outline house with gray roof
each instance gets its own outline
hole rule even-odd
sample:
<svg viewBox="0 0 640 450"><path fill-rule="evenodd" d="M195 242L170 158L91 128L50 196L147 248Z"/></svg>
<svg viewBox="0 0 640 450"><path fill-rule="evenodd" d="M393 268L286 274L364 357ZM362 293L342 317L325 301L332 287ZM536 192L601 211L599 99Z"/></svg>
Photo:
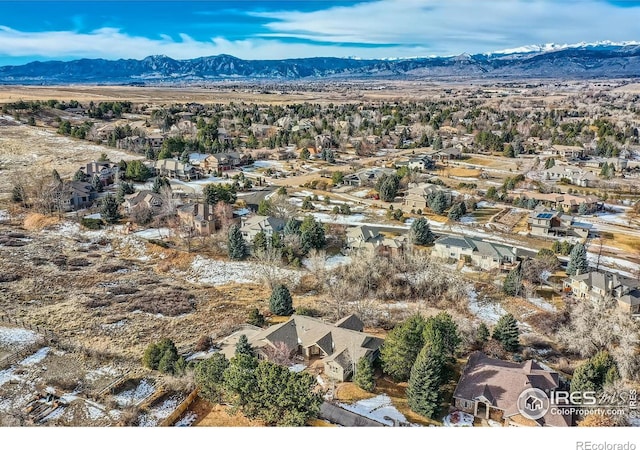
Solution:
<svg viewBox="0 0 640 450"><path fill-rule="evenodd" d="M635 279L623 276L614 272L596 271L592 271L586 273L573 275L563 281L564 291L570 293L576 298L590 300L594 302L604 301L608 299L617 302L618 307L624 311L635 315L640 313L640 281Z"/></svg>
<svg viewBox="0 0 640 450"><path fill-rule="evenodd" d="M497 269L507 271L512 269L517 266L518 262L517 250L509 246L490 242L477 238L471 238L463 236L442 236L435 241L432 251L432 255L441 259L469 263L483 270L490 270Z"/></svg>
<svg viewBox="0 0 640 450"><path fill-rule="evenodd" d="M591 224L576 221L574 217L557 211L544 209L535 209L530 215L528 222L528 227L531 234L536 236L551 237L575 237L585 239L593 232Z"/></svg>
<svg viewBox="0 0 640 450"><path fill-rule="evenodd" d="M406 236L385 237L378 228L367 225L361 225L359 226L349 227L346 232L346 246L347 250L355 252L360 251L369 252L379 254L395 254L402 251L406 240Z"/></svg>
<svg viewBox="0 0 640 450"><path fill-rule="evenodd" d="M559 373L544 368L536 362L531 360L519 363L509 362L491 358L481 352L477 351L471 354L459 380L453 395L454 407L485 420L491 419L500 423L504 426L538 426L563 427L572 425L572 416L568 409L558 407L559 411L549 409L543 416L536 420L528 418L521 413L518 407L518 400L525 390L535 388L547 393L553 392L560 389Z"/></svg>
<svg viewBox="0 0 640 450"><path fill-rule="evenodd" d="M282 219L269 216L257 215L253 215L248 217L242 217L240 230L243 236L247 241L251 242L259 232L263 232L267 238L271 237L274 233L281 233L285 226L286 222Z"/></svg>
<svg viewBox="0 0 640 450"><path fill-rule="evenodd" d="M282 344L295 351L296 355L304 359L308 363L318 359L323 365L325 375L338 381L345 381L351 376L358 361L363 356L373 362L378 356L384 340L362 332L363 322L355 315L348 316L331 325L319 319L306 316L292 315L288 321L283 323L274 325L250 337L249 342L256 351L259 358L267 359L269 347L275 348Z"/></svg>

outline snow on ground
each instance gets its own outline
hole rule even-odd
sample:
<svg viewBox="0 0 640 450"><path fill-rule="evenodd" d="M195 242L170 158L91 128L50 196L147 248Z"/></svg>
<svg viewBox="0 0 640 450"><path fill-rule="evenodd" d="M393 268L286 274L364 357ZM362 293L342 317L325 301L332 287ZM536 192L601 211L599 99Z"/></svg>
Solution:
<svg viewBox="0 0 640 450"><path fill-rule="evenodd" d="M610 271L618 272L621 275L629 277L635 277L636 272L640 269L639 265L625 259L606 256L600 256L599 260L600 262L600 267ZM587 259L591 266L596 266L598 262L598 255L595 253L587 252Z"/></svg>
<svg viewBox="0 0 640 450"><path fill-rule="evenodd" d="M121 374L120 372L112 366L105 366L97 369L91 370L87 372L85 376L86 380L90 381L94 381L99 379L103 377L115 377Z"/></svg>
<svg viewBox="0 0 640 450"><path fill-rule="evenodd" d="M212 355L220 351L219 349L210 349L212 350L196 352L184 359L187 362L194 360L200 360L209 358Z"/></svg>
<svg viewBox="0 0 640 450"><path fill-rule="evenodd" d="M146 427L152 427L158 425L161 421L165 419L175 411L177 407L183 399L182 397L175 395L177 396L172 396L166 399L160 404L149 409L148 413L142 414L139 418L139 426Z"/></svg>
<svg viewBox="0 0 640 450"><path fill-rule="evenodd" d="M19 362L19 365L26 366L31 366L40 363L48 355L50 348L48 347L43 347L35 353L31 355Z"/></svg>
<svg viewBox="0 0 640 450"><path fill-rule="evenodd" d="M500 304L491 302L490 300L479 300L477 293L474 289L471 288L468 293L469 303L469 311L481 320L489 324L493 324L497 323L500 317L506 313L504 309Z"/></svg>
<svg viewBox="0 0 640 450"><path fill-rule="evenodd" d="M148 397L155 392L155 387L144 378L135 388L124 391L114 395L113 397L115 401L120 407L124 407L137 404Z"/></svg>
<svg viewBox="0 0 640 450"><path fill-rule="evenodd" d="M292 372L299 373L297 372L302 372L307 366L303 364L295 364L291 366L290 365L289 370Z"/></svg>
<svg viewBox="0 0 640 450"><path fill-rule="evenodd" d="M198 255L193 260L189 271L187 275L187 280L194 283L204 283L216 285L223 285L231 282L244 283L252 283L261 281L261 274L258 268L258 264L251 262L233 262L213 260ZM278 275L298 281L301 275L298 271L287 269L277 269Z"/></svg>
<svg viewBox="0 0 640 450"><path fill-rule="evenodd" d="M476 218L475 218L472 216L464 216L460 218L460 222L464 224L473 223L477 222Z"/></svg>
<svg viewBox="0 0 640 450"><path fill-rule="evenodd" d="M20 328L14 328L0 327L0 346L7 346L9 349L14 350L37 342L39 335L32 331Z"/></svg>
<svg viewBox="0 0 640 450"><path fill-rule="evenodd" d="M361 400L353 404L347 404L339 403L339 406L345 409L385 424L389 425L393 425L393 421L386 418L385 417L391 418L403 422L408 422L404 415L397 410L392 404L390 397L386 393L372 398Z"/></svg>
<svg viewBox="0 0 640 450"><path fill-rule="evenodd" d="M555 312L556 310L555 306L546 301L544 298L538 297L536 298L527 298L526 300L536 306L544 310L552 312Z"/></svg>
<svg viewBox="0 0 640 450"><path fill-rule="evenodd" d="M495 203L486 201L481 201L477 202L477 207L480 208L491 208L495 206Z"/></svg>
<svg viewBox="0 0 640 450"><path fill-rule="evenodd" d="M197 419L197 414L192 411L188 411L185 416L179 420L173 425L176 427L187 427L192 425Z"/></svg>
<svg viewBox="0 0 640 450"><path fill-rule="evenodd" d="M470 414L460 411L455 411L450 414L446 416L443 420L444 425L448 427L472 427L473 425L474 417Z"/></svg>
<svg viewBox="0 0 640 450"><path fill-rule="evenodd" d="M105 412L100 409L93 406L87 406L87 411L88 417L92 420L96 420L101 418L105 416Z"/></svg>
<svg viewBox="0 0 640 450"><path fill-rule="evenodd" d="M334 223L346 225L363 225L380 226L380 224L363 222L366 220L366 216L363 214L339 215L333 215L325 213L319 213L311 213L315 219L323 223ZM408 227L402 227L396 226L396 228L408 229ZM386 229L391 227L385 225Z"/></svg>
<svg viewBox="0 0 640 450"><path fill-rule="evenodd" d="M365 198L369 192L369 190L360 190L358 191L348 194L359 198Z"/></svg>
<svg viewBox="0 0 640 450"><path fill-rule="evenodd" d="M491 419L487 419L489 420L487 421L490 427L502 427L502 425L498 422Z"/></svg>
<svg viewBox="0 0 640 450"><path fill-rule="evenodd" d="M325 260L325 269L333 269L341 265L349 264L352 260L351 257L338 254L333 256L327 257ZM303 266L307 268L307 269L311 269L311 260L305 257L302 261Z"/></svg>
<svg viewBox="0 0 640 450"><path fill-rule="evenodd" d="M597 213L593 215L596 216L599 221L603 221L609 223L622 225L627 226L629 225L629 218L625 214L617 213ZM585 217L583 221L589 221L589 217Z"/></svg>
<svg viewBox="0 0 640 450"><path fill-rule="evenodd" d="M3 209L4 210L0 210L0 222L2 221L6 221L10 219L10 215L8 211Z"/></svg>
<svg viewBox="0 0 640 450"><path fill-rule="evenodd" d="M172 230L168 228L150 228L145 230L134 232L133 235L140 238L147 239L161 239L165 238L174 234Z"/></svg>

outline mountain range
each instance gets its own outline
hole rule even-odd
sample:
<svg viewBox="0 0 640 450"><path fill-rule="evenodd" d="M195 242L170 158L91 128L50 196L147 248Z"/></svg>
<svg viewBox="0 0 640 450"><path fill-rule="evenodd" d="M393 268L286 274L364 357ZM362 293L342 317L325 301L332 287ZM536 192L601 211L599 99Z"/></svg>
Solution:
<svg viewBox="0 0 640 450"><path fill-rule="evenodd" d="M269 80L374 79L442 79L449 78L468 79L577 78L627 78L640 76L640 45L636 42L623 44L606 43L565 46L529 46L502 52L483 54L386 60L324 57L276 60L244 60L225 54L185 60L176 60L166 56L150 56L141 60L129 59L110 60L102 59L81 59L70 61L35 61L24 65L0 67L0 84L61 84L76 83L109 84L193 84L209 81L230 80Z"/></svg>

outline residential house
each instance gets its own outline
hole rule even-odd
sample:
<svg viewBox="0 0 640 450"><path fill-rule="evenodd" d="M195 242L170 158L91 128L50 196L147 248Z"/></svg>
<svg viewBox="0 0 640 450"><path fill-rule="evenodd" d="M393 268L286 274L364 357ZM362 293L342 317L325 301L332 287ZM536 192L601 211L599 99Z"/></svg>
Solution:
<svg viewBox="0 0 640 450"><path fill-rule="evenodd" d="M372 168L364 169L359 171L354 174L345 175L343 178L343 182L345 185L358 186L374 186L377 180L385 174L391 174L395 173L395 169L385 168L378 168Z"/></svg>
<svg viewBox="0 0 640 450"><path fill-rule="evenodd" d="M346 232L346 248L351 251L364 251L374 253L378 255L394 255L402 252L406 241L406 236L386 237L375 227L367 225L359 225L361 226L349 227Z"/></svg>
<svg viewBox="0 0 640 450"><path fill-rule="evenodd" d="M535 236L552 237L575 237L585 239L592 233L592 225L587 223L576 222L573 216L566 215L557 211L542 209L537 209L532 212L528 221L528 228L530 233Z"/></svg>
<svg viewBox="0 0 640 450"><path fill-rule="evenodd" d="M106 161L91 161L93 162L87 163L84 171L90 181L97 174L104 187L113 183L116 175L119 170L119 164L113 163Z"/></svg>
<svg viewBox="0 0 640 450"><path fill-rule="evenodd" d="M374 336L364 333L362 321L354 315L342 319L334 324L329 324L321 320L306 316L292 315L290 319L283 323L274 325L248 338L251 346L255 348L259 358L264 359L268 358L269 352L269 347L274 348L283 344L308 363L319 360L323 366L325 375L339 382L346 381L351 375L358 360L364 356L373 362L377 359L383 340ZM234 351L231 347L228 351Z"/></svg>
<svg viewBox="0 0 640 450"><path fill-rule="evenodd" d="M165 136L159 133L152 133L146 136L146 140L149 146L154 149L157 150L161 148L163 143L165 139Z"/></svg>
<svg viewBox="0 0 640 450"><path fill-rule="evenodd" d="M631 314L640 314L640 280L629 278L612 272L598 271L593 271L585 273L573 275L563 281L564 292L571 292L573 296L580 299L587 299L595 302L599 302L607 299L611 299L616 302L619 308Z"/></svg>
<svg viewBox="0 0 640 450"><path fill-rule="evenodd" d="M519 363L509 362L491 358L478 351L471 354L464 368L453 395L453 403L456 408L471 414L481 419L497 421L504 426L538 426L563 427L572 425L572 416L569 408L558 407L547 411L545 415L535 420L529 418L520 413L519 404L529 401L521 396L526 389L538 389L547 394L560 390L560 378L557 372L545 369L539 364L532 360Z"/></svg>
<svg viewBox="0 0 640 450"><path fill-rule="evenodd" d="M439 192L442 192L445 196L447 203L450 204L453 199L453 193L445 187L438 185L425 183L427 184L410 185L410 186L403 200L403 205L412 209L420 209L424 210L428 207L428 203L427 199L432 195L434 195Z"/></svg>
<svg viewBox="0 0 640 450"><path fill-rule="evenodd" d="M95 198L95 191L90 183L79 181L64 181L55 195L58 206L62 211L75 211L90 206Z"/></svg>
<svg viewBox="0 0 640 450"><path fill-rule="evenodd" d="M435 161L431 157L427 155L423 155L415 158L411 158L408 163L409 169L423 171L427 170L431 170L435 168Z"/></svg>
<svg viewBox="0 0 640 450"><path fill-rule="evenodd" d="M561 145L555 144L551 145L542 151L542 155L553 157L559 157L565 160L582 157L584 155L585 151L584 147L580 146L575 146Z"/></svg>
<svg viewBox="0 0 640 450"><path fill-rule="evenodd" d="M268 237L272 236L275 233L280 233L284 228L286 222L282 219L268 216L256 215L247 217L243 217L241 221L241 226L240 230L243 236L247 241L251 242L259 232L263 232Z"/></svg>
<svg viewBox="0 0 640 450"><path fill-rule="evenodd" d="M444 236L435 240L431 255L446 260L452 259L460 263L469 263L483 270L491 270L496 269L507 271L516 267L518 263L518 257L516 248L505 245L488 242L478 238L472 238L461 236Z"/></svg>
<svg viewBox="0 0 640 450"><path fill-rule="evenodd" d="M143 204L153 211L155 213L159 212L163 204L162 196L149 190L142 190L125 196L123 205L127 214L130 214L136 206Z"/></svg>
<svg viewBox="0 0 640 450"><path fill-rule="evenodd" d="M567 179L574 185L584 187L592 187L599 179L597 174L591 171L572 165L556 165L548 169L542 170L542 176L544 180L553 181L558 181L563 179Z"/></svg>
<svg viewBox="0 0 640 450"><path fill-rule="evenodd" d="M577 212L581 204L585 203L588 211L592 212L600 210L603 208L604 204L598 197L592 196L581 196L563 193L551 193L547 194L534 191L526 191L520 193L520 197L524 197L526 199L534 199L544 206L555 209L562 207L564 211L571 212Z"/></svg>
<svg viewBox="0 0 640 450"><path fill-rule="evenodd" d="M210 236L215 230L215 217L211 205L205 202L196 202L184 205L178 208L178 216L182 219L183 223L189 224L197 235L204 236Z"/></svg>
<svg viewBox="0 0 640 450"><path fill-rule="evenodd" d="M208 173L214 173L220 171L232 170L237 167L248 163L248 156L235 152L231 152L227 153L217 153L209 155L208 156L201 165L202 169Z"/></svg>
<svg viewBox="0 0 640 450"><path fill-rule="evenodd" d="M160 176L165 176L171 178L185 179L189 180L199 178L198 174L193 166L188 163L183 163L176 159L163 159L155 161L153 167L157 175Z"/></svg>

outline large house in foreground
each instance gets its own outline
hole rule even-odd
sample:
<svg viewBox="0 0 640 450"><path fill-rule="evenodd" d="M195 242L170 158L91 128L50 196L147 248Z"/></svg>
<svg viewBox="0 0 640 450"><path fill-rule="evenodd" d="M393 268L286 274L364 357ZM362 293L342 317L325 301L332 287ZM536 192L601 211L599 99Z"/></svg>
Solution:
<svg viewBox="0 0 640 450"><path fill-rule="evenodd" d="M608 299L617 302L618 307L623 310L632 314L640 314L640 281L611 272L597 271L593 271L582 274L573 275L563 281L564 292L570 292L575 298L590 300L594 302L599 302Z"/></svg>
<svg viewBox="0 0 640 450"><path fill-rule="evenodd" d="M452 259L458 262L469 263L484 270L489 270L496 269L508 271L516 267L518 263L518 257L516 249L510 246L488 242L481 239L461 236L444 236L437 239L432 250L432 255L441 259L447 260Z"/></svg>
<svg viewBox="0 0 640 450"><path fill-rule="evenodd" d="M518 400L525 389L536 388L548 394L560 388L559 373L545 369L533 360L518 363L503 361L489 357L478 351L471 354L453 394L454 406L481 419L490 419L498 422L505 426L539 426L560 427L571 426L572 418L570 414L555 414L555 409L549 409L544 416L536 420L530 419L522 415L518 407Z"/></svg>
<svg viewBox="0 0 640 450"><path fill-rule="evenodd" d="M318 359L323 363L325 375L338 381L345 381L350 377L358 360L362 357L366 357L372 362L378 357L380 349L384 341L380 338L364 333L362 321L356 315L350 315L333 324L329 324L319 319L297 315L292 315L288 321L270 327L257 333L249 338L249 343L255 348L259 358L267 359L268 355L268 347L274 348L282 343L307 362Z"/></svg>

